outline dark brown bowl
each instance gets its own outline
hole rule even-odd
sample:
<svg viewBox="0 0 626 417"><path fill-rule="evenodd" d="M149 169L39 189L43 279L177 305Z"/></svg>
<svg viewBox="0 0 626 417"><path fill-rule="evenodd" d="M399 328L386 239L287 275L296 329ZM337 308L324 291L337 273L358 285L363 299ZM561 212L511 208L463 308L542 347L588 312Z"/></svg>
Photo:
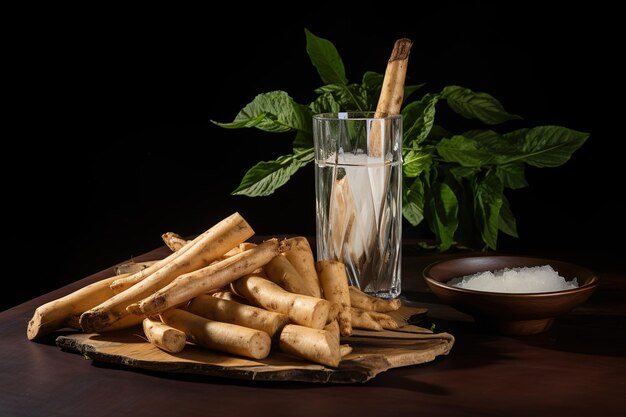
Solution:
<svg viewBox="0 0 626 417"><path fill-rule="evenodd" d="M598 277L590 270L580 266L565 262L541 258L514 256L479 256L453 259L435 262L424 269L423 275L429 288L440 300L473 317L479 325L503 334L512 335L527 335L540 333L548 330L556 317L566 314L575 307L585 302L595 290L598 284ZM446 284L451 279L483 271L507 268L539 266L549 264L568 281L577 277L579 288L543 293L502 293L479 291L454 287Z"/></svg>

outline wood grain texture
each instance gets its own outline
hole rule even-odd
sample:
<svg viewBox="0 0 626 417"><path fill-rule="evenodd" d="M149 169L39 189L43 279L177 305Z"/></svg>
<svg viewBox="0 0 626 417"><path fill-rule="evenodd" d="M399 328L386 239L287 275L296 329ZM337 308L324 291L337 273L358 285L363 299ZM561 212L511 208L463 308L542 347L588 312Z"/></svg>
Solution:
<svg viewBox="0 0 626 417"><path fill-rule="evenodd" d="M447 333L434 334L426 329L408 325L397 331L374 331L356 330L353 336L342 339L342 343L348 343L354 350L343 359L338 368L332 368L302 360L275 350L264 360L253 360L213 351L191 344L179 353L173 354L160 350L145 340L140 329L136 329L104 334L87 334L81 333L59 336L56 340L57 345L65 350L81 353L84 357L97 361L156 371L207 375L235 379L270 381L294 381L324 383L362 383L389 369L430 362L440 355L448 355L454 343L454 337Z"/></svg>

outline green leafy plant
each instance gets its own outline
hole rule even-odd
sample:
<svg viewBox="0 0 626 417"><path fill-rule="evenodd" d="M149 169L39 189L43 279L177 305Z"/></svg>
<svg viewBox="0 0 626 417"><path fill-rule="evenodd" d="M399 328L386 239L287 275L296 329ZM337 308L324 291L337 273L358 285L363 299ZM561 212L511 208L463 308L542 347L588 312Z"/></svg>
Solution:
<svg viewBox="0 0 626 417"><path fill-rule="evenodd" d="M496 249L499 231L517 237L516 221L503 190L526 188L525 167L556 167L565 163L588 138L588 134L559 126L543 126L500 132L488 128L471 130L460 133L450 131L435 121L438 105L443 102L463 118L476 120L490 126L521 118L506 111L498 100L488 94L453 85L436 92L423 93L419 99L409 101L424 85L406 85L403 109L403 215L414 226L425 220L436 238L438 250L446 250L455 242L472 248ZM269 132L295 132L292 153L267 162L259 162L248 171L233 194L251 196L267 196L286 183L296 171L314 160L312 117L316 113L375 110L384 75L369 71L364 74L360 83L350 83L346 77L343 62L336 48L330 41L316 36L305 29L307 52L324 85L316 89L317 98L308 105L296 103L285 91L275 91L259 94L237 114L233 122L216 124L225 128L255 128Z"/></svg>

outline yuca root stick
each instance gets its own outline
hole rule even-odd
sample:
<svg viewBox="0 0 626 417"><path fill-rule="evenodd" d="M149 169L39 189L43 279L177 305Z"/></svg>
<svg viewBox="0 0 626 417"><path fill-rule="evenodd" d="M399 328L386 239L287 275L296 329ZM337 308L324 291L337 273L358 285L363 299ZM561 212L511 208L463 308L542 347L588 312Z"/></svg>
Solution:
<svg viewBox="0 0 626 417"><path fill-rule="evenodd" d="M341 344L343 345L340 345L340 353L342 358L343 358L352 352L353 348L349 345L345 344Z"/></svg>
<svg viewBox="0 0 626 417"><path fill-rule="evenodd" d="M200 235L193 241L189 242L178 250L161 260L154 263L147 268L136 271L132 275L116 280L111 283L111 287L116 294L121 292L144 279L148 276L154 273L181 255L186 251L190 249L194 242L198 241L209 232L210 229Z"/></svg>
<svg viewBox="0 0 626 417"><path fill-rule="evenodd" d="M272 337L290 322L287 315L269 311L252 306L240 304L236 302L204 295L193 298L186 310L192 313L205 318L217 321L234 324L262 331Z"/></svg>
<svg viewBox="0 0 626 417"><path fill-rule="evenodd" d="M142 323L143 317L132 315L128 315L100 330L99 333L103 333L115 331L132 327ZM79 317L75 317L71 323L73 323L71 327L73 327L77 329L81 329L79 322Z"/></svg>
<svg viewBox="0 0 626 417"><path fill-rule="evenodd" d="M339 260L349 257L343 243L349 239L347 238L355 233L355 220L356 204L348 180L347 175L335 181L333 191L331 197L330 213L329 215L331 223L331 240L333 253L337 256Z"/></svg>
<svg viewBox="0 0 626 417"><path fill-rule="evenodd" d="M264 268L264 270L269 280L277 284L284 289L295 294L312 295L298 272L285 256L280 255L273 258Z"/></svg>
<svg viewBox="0 0 626 417"><path fill-rule="evenodd" d="M321 293L320 286L315 267L315 263L312 251L309 243L307 239L303 237L294 237L283 241L284 251L284 255L294 267L302 278L304 285L308 291L303 295L309 295L314 297L321 298Z"/></svg>
<svg viewBox="0 0 626 417"><path fill-rule="evenodd" d="M339 343L339 339L334 335L322 329L315 329L299 325L289 324L283 330L280 335L279 343L281 351L321 364L333 367L338 367L341 360L341 353Z"/></svg>
<svg viewBox="0 0 626 417"><path fill-rule="evenodd" d="M114 276L94 283L82 288L56 300L47 303L37 308L28 324L27 331L27 337L30 340L40 337L67 326L79 329L78 322L79 316L84 312L111 298L114 294L109 285L113 281L120 276Z"/></svg>
<svg viewBox="0 0 626 417"><path fill-rule="evenodd" d="M184 246L190 242L185 239L176 233L171 232L167 232L162 235L162 239L165 244L169 248L174 252L178 251Z"/></svg>
<svg viewBox="0 0 626 417"><path fill-rule="evenodd" d="M337 320L333 320L324 327L324 330L333 335L339 340L340 338L340 329Z"/></svg>
<svg viewBox="0 0 626 417"><path fill-rule="evenodd" d="M223 287L235 280L263 266L279 253L278 239L270 239L251 249L198 270L181 275L170 283L136 304L129 306L129 310L134 314L141 314L149 316L174 307L195 297Z"/></svg>
<svg viewBox="0 0 626 417"><path fill-rule="evenodd" d="M229 290L223 290L211 293L211 296L220 299L233 301L241 304L250 305L250 302L246 299L245 298L240 296Z"/></svg>
<svg viewBox="0 0 626 417"><path fill-rule="evenodd" d="M412 40L404 38L396 41L386 68L379 100L377 104L375 117L385 117L389 115L395 115L400 113L402 103L404 94L404 88L409 56L412 45Z"/></svg>
<svg viewBox="0 0 626 417"><path fill-rule="evenodd" d="M338 261L332 260L323 260L316 263L316 269L325 299L336 303L341 306L338 316L338 322L341 336L350 336L352 331L350 306L351 305L348 287L348 280L344 264Z"/></svg>
<svg viewBox="0 0 626 417"><path fill-rule="evenodd" d="M267 310L285 314L290 318L291 322L312 328L321 329L326 325L332 305L329 301L309 296L291 293L265 278L255 275L249 275L235 281L231 285L235 292L244 297L256 305L264 308Z"/></svg>
<svg viewBox="0 0 626 417"><path fill-rule="evenodd" d="M223 258L227 258L243 252L250 249L251 249L258 245L250 242L243 242L238 245L238 246L233 248L227 252L221 257Z"/></svg>
<svg viewBox="0 0 626 417"><path fill-rule="evenodd" d="M352 307L350 308L351 314L351 319L352 327L355 328L378 331L382 331L383 327L375 320L369 315L367 311Z"/></svg>
<svg viewBox="0 0 626 417"><path fill-rule="evenodd" d="M242 244L241 242L238 246L241 252L254 248L254 247L258 246L258 244L250 242L243 242Z"/></svg>
<svg viewBox="0 0 626 417"><path fill-rule="evenodd" d="M396 41L386 68L382 88L374 117L379 118L400 114L404 93L404 87L409 55L412 44L411 40L404 38ZM381 123L374 124L370 133L370 143L368 148L370 155L379 157L385 153L384 145L381 139L385 133L381 131L386 127Z"/></svg>
<svg viewBox="0 0 626 417"><path fill-rule="evenodd" d="M174 260L177 256L181 255L181 251L174 253L163 259L154 263L146 268L137 271L125 277L121 277L111 282L110 286L114 293L117 294L121 292L147 277L153 274L166 265Z"/></svg>
<svg viewBox="0 0 626 417"><path fill-rule="evenodd" d="M400 326L397 321L390 316L384 313L373 311L367 311L366 314L368 315L375 321L385 329L398 329Z"/></svg>
<svg viewBox="0 0 626 417"><path fill-rule="evenodd" d="M173 232L167 232L162 235L162 239L168 248L174 252L178 251L183 247L191 242L185 239L179 235ZM223 257L229 257L242 252L255 246L257 246L253 243L248 242L244 242L233 248L224 254Z"/></svg>
<svg viewBox="0 0 626 417"><path fill-rule="evenodd" d="M148 341L157 347L165 351L172 353L177 353L183 350L186 344L186 335L184 332L162 322L153 320L149 318L145 318L143 321L143 329Z"/></svg>
<svg viewBox="0 0 626 417"><path fill-rule="evenodd" d="M387 314L373 311L366 311L355 307L351 307L351 315L353 327L371 330L394 329L398 329L400 326L397 321Z"/></svg>
<svg viewBox="0 0 626 417"><path fill-rule="evenodd" d="M401 303L400 299L382 299L368 295L357 288L353 286L349 286L349 293L351 306L370 311L385 312L393 311L397 310L401 307Z"/></svg>
<svg viewBox="0 0 626 417"><path fill-rule="evenodd" d="M267 333L241 326L209 320L189 312L178 309L171 309L160 314L161 320L165 323L185 333L191 341L199 345L212 349L255 359L262 359L267 357L270 351L271 339Z"/></svg>
<svg viewBox="0 0 626 417"><path fill-rule="evenodd" d="M333 321L337 321L339 316L339 314L342 309L341 305L337 303L333 302L330 302L331 306L329 310L329 314L327 320L327 324Z"/></svg>
<svg viewBox="0 0 626 417"><path fill-rule="evenodd" d="M115 271L116 275L124 275L122 274L128 275L136 273L145 269L161 261L156 261L143 261L141 262L131 261L120 264L115 267Z"/></svg>
<svg viewBox="0 0 626 417"><path fill-rule="evenodd" d="M175 276L198 269L219 258L232 248L250 237L255 233L239 213L235 213L224 219L166 258L146 269L126 278L114 281L111 285L115 292L119 293L149 277L159 274L159 278L150 278L154 281L171 281Z"/></svg>
<svg viewBox="0 0 626 417"><path fill-rule="evenodd" d="M223 254L229 249L247 239L254 233L252 229L240 214L236 213L223 220L201 235L201 239L185 246L177 252L173 253L170 257L177 255L173 260L142 280L126 290L114 296L82 314L80 320L81 328L87 332L97 332L129 314L127 308L130 304L135 303L168 284L180 275L202 267Z"/></svg>

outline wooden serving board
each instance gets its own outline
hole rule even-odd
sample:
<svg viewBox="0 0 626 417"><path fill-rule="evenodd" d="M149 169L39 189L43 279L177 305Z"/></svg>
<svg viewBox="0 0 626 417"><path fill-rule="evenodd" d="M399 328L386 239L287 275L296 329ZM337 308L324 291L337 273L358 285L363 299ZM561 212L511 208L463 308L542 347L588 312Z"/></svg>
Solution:
<svg viewBox="0 0 626 417"><path fill-rule="evenodd" d="M413 325L406 325L396 331L373 331L355 330L353 335L341 340L353 348L353 352L344 357L338 368L332 368L302 360L275 350L264 360L253 360L213 351L191 344L179 353L173 354L162 351L146 341L140 328L102 334L86 334L82 333L60 336L56 339L57 345L65 350L77 352L92 360L163 372L198 374L238 379L270 381L298 381L322 383L346 383L365 382L388 369L424 363L434 360L437 356L449 354L454 342L454 337L447 333L434 334L428 330Z"/></svg>

